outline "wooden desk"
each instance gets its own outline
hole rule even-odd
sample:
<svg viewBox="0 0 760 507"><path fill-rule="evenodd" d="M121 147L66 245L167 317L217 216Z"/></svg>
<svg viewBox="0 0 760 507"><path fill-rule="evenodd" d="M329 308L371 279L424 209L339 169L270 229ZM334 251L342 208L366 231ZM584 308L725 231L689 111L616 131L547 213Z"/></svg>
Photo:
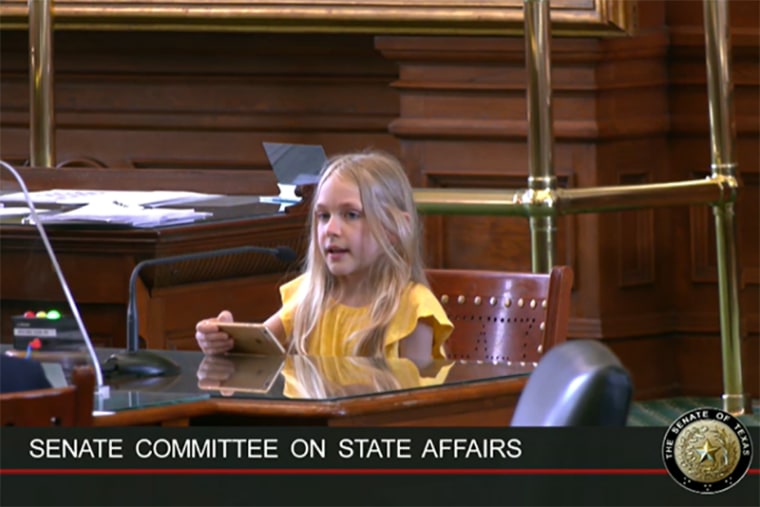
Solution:
<svg viewBox="0 0 760 507"><path fill-rule="evenodd" d="M126 306L128 299L130 273L138 262L147 259L247 245L268 246L286 245L301 253L304 247L305 206L288 208L288 212L278 213L276 204L266 210L249 204L224 209L219 218L193 224L148 229L112 228L101 226L62 226L45 228L92 339L100 346L124 347L126 338ZM174 264L144 270L137 287L137 297L140 332L147 348L169 349L191 349L196 347L193 337L195 322L229 308L239 320L259 321L271 315L279 306L277 287L298 267L294 264L288 265L268 256L251 254L216 258L189 263ZM35 227L10 224L6 221L0 225L0 284L2 288L0 310L6 316L55 307L66 314L70 312ZM27 184L31 190L43 188L46 174L50 174L56 188L131 188L122 181L137 183L134 179L120 180L119 171L73 171L64 179L65 171L26 170ZM185 181L173 174L172 179L144 178L157 190ZM7 343L12 337L10 317L2 320L2 340ZM245 187L256 182L238 177ZM14 190L4 180L3 190ZM267 185L259 184L252 188L270 189ZM134 171L124 171L129 177L134 178Z"/></svg>
<svg viewBox="0 0 760 507"><path fill-rule="evenodd" d="M100 346L120 347L125 345L126 319L130 274L138 262L146 259L239 246L252 243L262 246L287 245L300 252L304 225L303 215L274 215L153 229L47 228L49 237L92 339ZM199 319L229 308L241 320L261 321L279 307L277 287L282 283L287 265L269 256L252 254L225 257L145 269L137 286L140 333L148 348L195 348L192 337L195 324ZM18 315L29 309L38 310L56 306L64 314L70 314L49 259L35 229L28 226L4 226L0 250L0 283L2 287L2 315ZM12 336L10 319L3 319L3 337Z"/></svg>
<svg viewBox="0 0 760 507"><path fill-rule="evenodd" d="M183 366L181 378L162 386L148 388L153 393L179 392L178 399L184 396L191 401L175 403L166 403L117 411L108 415L98 415L95 419L95 426L160 425L173 426L202 425L232 425L293 426L306 425L329 426L478 426L502 427L508 425L532 366L526 366L460 361L454 363L445 381L440 385L385 392L381 390L377 392L319 400L307 399L288 399L279 392L250 396L224 396L211 392L211 397L203 400L189 399L199 393L192 364L199 364L202 354L191 352L175 352L171 355ZM133 389L127 382L119 389Z"/></svg>

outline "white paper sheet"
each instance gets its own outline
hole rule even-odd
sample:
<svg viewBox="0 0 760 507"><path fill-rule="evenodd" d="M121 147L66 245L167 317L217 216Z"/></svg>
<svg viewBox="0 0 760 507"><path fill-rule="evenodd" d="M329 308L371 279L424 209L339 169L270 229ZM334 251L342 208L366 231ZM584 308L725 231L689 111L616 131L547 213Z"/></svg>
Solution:
<svg viewBox="0 0 760 507"><path fill-rule="evenodd" d="M130 205L119 201L98 199L91 203L69 211L40 217L43 223L96 222L115 224L124 224L136 227L151 227L163 225L173 225L193 222L211 216L210 212L199 212L192 209L162 208L147 208L135 205Z"/></svg>
<svg viewBox="0 0 760 507"><path fill-rule="evenodd" d="M27 207L0 207L0 217L7 216L16 216L27 215L31 213L31 210ZM36 212L39 214L45 213L51 211L46 209L36 209Z"/></svg>
<svg viewBox="0 0 760 507"><path fill-rule="evenodd" d="M28 193L34 204L88 204L96 200L109 200L121 202L126 204L143 206L174 205L199 201L221 196L218 194L208 194L185 191L123 191L76 189L54 189ZM0 195L0 202L26 202L22 191L8 194Z"/></svg>

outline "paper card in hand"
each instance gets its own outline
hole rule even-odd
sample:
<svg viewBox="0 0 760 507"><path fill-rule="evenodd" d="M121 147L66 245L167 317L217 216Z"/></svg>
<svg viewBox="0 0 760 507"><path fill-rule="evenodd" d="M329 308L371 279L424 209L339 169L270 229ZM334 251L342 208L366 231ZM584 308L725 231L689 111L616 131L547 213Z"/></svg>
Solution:
<svg viewBox="0 0 760 507"><path fill-rule="evenodd" d="M244 353L262 355L284 355L286 351L282 344L263 324L259 323L229 322L219 322L218 327L223 331L228 333L234 339L234 346L231 352L236 353Z"/></svg>

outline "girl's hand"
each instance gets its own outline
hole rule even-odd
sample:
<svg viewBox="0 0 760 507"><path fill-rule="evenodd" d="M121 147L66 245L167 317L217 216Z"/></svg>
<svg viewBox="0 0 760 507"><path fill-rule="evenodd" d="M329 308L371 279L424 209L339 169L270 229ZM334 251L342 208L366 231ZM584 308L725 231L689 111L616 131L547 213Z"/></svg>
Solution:
<svg viewBox="0 0 760 507"><path fill-rule="evenodd" d="M222 354L232 349L234 342L232 338L227 333L220 330L217 324L219 322L233 322L233 316L229 311L224 310L215 318L201 320L197 323L195 336L201 350L206 354L212 355L217 354Z"/></svg>

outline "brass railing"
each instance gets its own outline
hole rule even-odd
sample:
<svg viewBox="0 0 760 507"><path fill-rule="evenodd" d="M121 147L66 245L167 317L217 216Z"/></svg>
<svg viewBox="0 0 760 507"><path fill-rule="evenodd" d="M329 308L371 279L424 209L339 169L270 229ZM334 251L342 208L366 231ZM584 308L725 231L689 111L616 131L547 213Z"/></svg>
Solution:
<svg viewBox="0 0 760 507"><path fill-rule="evenodd" d="M728 2L717 0L704 0L704 15L712 160L710 177L704 180L692 180L678 182L571 189L558 189L552 161L553 152L549 38L549 0L524 0L528 103L529 176L527 189L513 191L495 190L415 189L415 198L421 212L441 214L474 214L527 216L530 221L533 271L547 272L555 260L556 217L563 214L598 212L680 205L707 204L713 207L716 232L724 392L723 408L735 415L747 411L749 400L743 389L739 324L738 271L736 255L735 212L734 205L739 187L734 156L733 101L730 61Z"/></svg>
<svg viewBox="0 0 760 507"><path fill-rule="evenodd" d="M528 217L530 223L532 266L534 271L546 273L555 262L556 238L556 217L565 214L591 213L666 206L703 204L712 206L715 219L719 289L719 304L724 392L723 408L734 414L744 414L749 401L743 389L739 323L738 272L736 252L735 202L740 185L737 177L734 151L733 94L730 63L729 19L727 1L703 0L711 141L711 173L707 179L677 182L570 189L558 189L553 163L552 109L551 105L549 0L524 0L524 28L526 41L529 165L527 188L522 190L415 189L415 199L421 212L429 214L505 215ZM45 2L30 1L30 50L32 82L31 149L33 166L54 166L54 110L52 98L52 0Z"/></svg>

